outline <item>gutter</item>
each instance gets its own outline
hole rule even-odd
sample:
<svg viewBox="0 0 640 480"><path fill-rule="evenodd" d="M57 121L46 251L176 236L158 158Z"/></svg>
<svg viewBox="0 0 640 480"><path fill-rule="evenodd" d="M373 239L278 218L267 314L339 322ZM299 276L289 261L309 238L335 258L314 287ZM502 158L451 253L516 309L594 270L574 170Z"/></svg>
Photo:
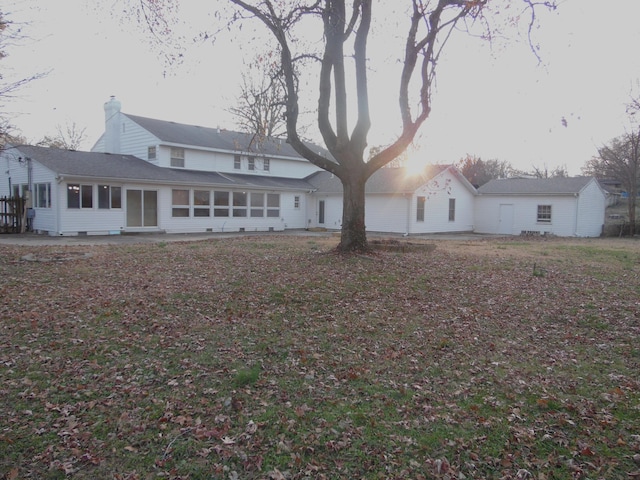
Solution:
<svg viewBox="0 0 640 480"><path fill-rule="evenodd" d="M96 181L103 180L106 182L115 182L125 184L138 183L147 185L166 186L182 186L210 188L236 188L278 191L296 191L307 192L311 189L303 187L265 187L252 184L243 184L235 183L231 185L226 184L196 183L166 180L155 181L147 179L124 178L112 177L97 177L86 175L82 176L72 175L59 175L55 178L59 184L65 181L83 181L81 180Z"/></svg>
<svg viewBox="0 0 640 480"><path fill-rule="evenodd" d="M235 155L239 154L240 155L280 159L302 161L310 163L306 158L302 157L273 154L266 154L262 152L247 151L241 150L233 150L221 149L210 147L200 146L196 146L189 144L185 144L169 142L160 142L160 146L184 148L190 150L196 150L209 152L222 153Z"/></svg>

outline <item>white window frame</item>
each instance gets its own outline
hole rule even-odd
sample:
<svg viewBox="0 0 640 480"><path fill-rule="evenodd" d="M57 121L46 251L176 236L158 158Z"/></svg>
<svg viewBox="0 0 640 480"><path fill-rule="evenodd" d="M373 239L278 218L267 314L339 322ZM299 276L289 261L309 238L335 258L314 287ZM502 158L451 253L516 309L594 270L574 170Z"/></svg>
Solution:
<svg viewBox="0 0 640 480"><path fill-rule="evenodd" d="M193 189L193 216L198 218L211 217L211 192L208 190L203 190Z"/></svg>
<svg viewBox="0 0 640 480"><path fill-rule="evenodd" d="M417 196L416 213L416 221L419 222L424 222L426 206L426 197L422 196Z"/></svg>
<svg viewBox="0 0 640 480"><path fill-rule="evenodd" d="M109 209L122 209L122 187L118 186L113 186L104 184L100 184L97 186L98 192L98 209L102 210ZM104 194L107 194L106 201L106 206L100 203L105 200ZM117 195L113 195L117 191Z"/></svg>
<svg viewBox="0 0 640 480"><path fill-rule="evenodd" d="M232 195L232 217L239 218L246 218L248 215L248 208L249 196L248 192L240 191L233 191L231 197Z"/></svg>
<svg viewBox="0 0 640 480"><path fill-rule="evenodd" d="M551 224L552 220L552 205L548 204L542 204L537 206L537 223Z"/></svg>
<svg viewBox="0 0 640 480"><path fill-rule="evenodd" d="M35 208L51 208L51 183L47 182L34 184L34 190L35 196L33 204ZM44 188L44 191L41 191L41 188Z"/></svg>
<svg viewBox="0 0 640 480"><path fill-rule="evenodd" d="M67 208L75 210L76 209L93 209L93 185L85 184L81 184L71 183L67 185ZM73 189L77 189L78 201L78 206L70 206L69 201L69 191ZM88 198L84 197L88 190L90 194Z"/></svg>
<svg viewBox="0 0 640 480"><path fill-rule="evenodd" d="M171 147L170 162L170 167L185 168L185 152L184 148L178 147Z"/></svg>
<svg viewBox="0 0 640 480"><path fill-rule="evenodd" d="M172 218L186 218L190 217L190 201L191 193L189 189L172 189ZM180 197L184 197L184 193L186 193L186 203L179 201L185 199Z"/></svg>
<svg viewBox="0 0 640 480"><path fill-rule="evenodd" d="M261 218L265 217L265 197L264 193L251 192L250 197L250 212L249 214L251 218Z"/></svg>
<svg viewBox="0 0 640 480"><path fill-rule="evenodd" d="M213 195L214 197L213 203L214 213L214 217L221 218L226 218L230 217L230 204L231 206L230 192L228 191L215 190Z"/></svg>
<svg viewBox="0 0 640 480"><path fill-rule="evenodd" d="M266 214L267 218L278 218L280 215L280 194L276 193L267 193L266 195L267 199L266 204Z"/></svg>

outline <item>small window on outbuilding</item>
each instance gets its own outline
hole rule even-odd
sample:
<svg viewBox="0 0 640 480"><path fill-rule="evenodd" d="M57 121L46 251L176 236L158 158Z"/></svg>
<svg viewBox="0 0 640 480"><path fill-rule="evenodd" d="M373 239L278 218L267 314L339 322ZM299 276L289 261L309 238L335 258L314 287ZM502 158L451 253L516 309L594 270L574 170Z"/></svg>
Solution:
<svg viewBox="0 0 640 480"><path fill-rule="evenodd" d="M537 210L537 223L551 223L552 215L552 205L538 205Z"/></svg>
<svg viewBox="0 0 640 480"><path fill-rule="evenodd" d="M424 221L426 197L422 196L417 196L417 200L416 221Z"/></svg>
<svg viewBox="0 0 640 480"><path fill-rule="evenodd" d="M551 223L551 205L538 205L538 223Z"/></svg>

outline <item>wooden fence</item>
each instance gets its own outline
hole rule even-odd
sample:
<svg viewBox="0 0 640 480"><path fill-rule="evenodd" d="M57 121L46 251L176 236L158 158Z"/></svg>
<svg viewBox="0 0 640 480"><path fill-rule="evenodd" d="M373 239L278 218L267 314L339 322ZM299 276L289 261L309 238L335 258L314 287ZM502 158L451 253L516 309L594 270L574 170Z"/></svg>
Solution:
<svg viewBox="0 0 640 480"><path fill-rule="evenodd" d="M21 233L24 231L23 226L26 222L25 213L25 202L23 198L19 197L8 197L0 197L0 233Z"/></svg>

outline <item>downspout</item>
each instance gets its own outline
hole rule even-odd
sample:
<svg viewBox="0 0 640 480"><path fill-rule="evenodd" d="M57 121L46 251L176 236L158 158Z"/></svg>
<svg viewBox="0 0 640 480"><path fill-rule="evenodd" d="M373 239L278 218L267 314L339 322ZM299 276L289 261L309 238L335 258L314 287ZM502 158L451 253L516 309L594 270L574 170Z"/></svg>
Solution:
<svg viewBox="0 0 640 480"><path fill-rule="evenodd" d="M32 159L29 157L25 157L27 168L27 191L25 194L25 202L23 208L23 216L21 224L21 229L20 233L25 233L27 230L27 223L29 220L27 213L32 208L33 204L33 196L32 173Z"/></svg>
<svg viewBox="0 0 640 480"><path fill-rule="evenodd" d="M8 177L8 185L9 189L7 197L12 197L13 195L12 191L11 172L11 167L9 158L8 156L4 158L6 158L7 168L6 173Z"/></svg>
<svg viewBox="0 0 640 480"><path fill-rule="evenodd" d="M576 213L574 231L574 236L578 238L578 226L579 222L580 206L580 201L579 193L575 193L574 196L576 199L576 210L575 208Z"/></svg>
<svg viewBox="0 0 640 480"><path fill-rule="evenodd" d="M25 157L25 158L27 165L27 173L28 181L27 179L28 187L28 191L31 192L33 191L32 178L33 167L32 166L32 159L29 157Z"/></svg>
<svg viewBox="0 0 640 480"><path fill-rule="evenodd" d="M406 231L407 235L411 235L411 208L413 196L413 194L409 194L407 197L407 226Z"/></svg>
<svg viewBox="0 0 640 480"><path fill-rule="evenodd" d="M61 210L62 206L60 200L61 196L59 190L61 185L64 180L64 176L58 176L56 179L57 186L56 184L56 209L55 216L56 220L55 230L56 234L63 235L60 228L61 216Z"/></svg>

